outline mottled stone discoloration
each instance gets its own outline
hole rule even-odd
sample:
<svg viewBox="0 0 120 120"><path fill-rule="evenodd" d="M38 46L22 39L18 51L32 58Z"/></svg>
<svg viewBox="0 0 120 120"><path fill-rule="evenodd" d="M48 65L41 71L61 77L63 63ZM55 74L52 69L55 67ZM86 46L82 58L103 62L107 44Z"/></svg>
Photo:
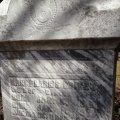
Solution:
<svg viewBox="0 0 120 120"><path fill-rule="evenodd" d="M111 50L56 50L50 51L44 50L46 51L30 51L12 52L8 52L0 53L2 60L2 91L3 97L4 115L6 120L17 120L19 117L22 120L25 118L29 119L34 118L32 119L62 120L73 120L80 119L99 120L103 119L106 120L110 120L112 116L112 100L113 80L114 58L114 52Z"/></svg>
<svg viewBox="0 0 120 120"><path fill-rule="evenodd" d="M0 21L2 21L0 25L0 39L1 41L8 40L25 40L46 39L63 39L76 38L97 37L120 37L120 9L119 0L104 0L100 1L96 0L43 0L45 1L37 0L5 0L3 1L8 1L9 5L5 5L0 4L0 5L4 7L0 9L0 11L1 15L5 10L5 15L2 17L0 17Z"/></svg>

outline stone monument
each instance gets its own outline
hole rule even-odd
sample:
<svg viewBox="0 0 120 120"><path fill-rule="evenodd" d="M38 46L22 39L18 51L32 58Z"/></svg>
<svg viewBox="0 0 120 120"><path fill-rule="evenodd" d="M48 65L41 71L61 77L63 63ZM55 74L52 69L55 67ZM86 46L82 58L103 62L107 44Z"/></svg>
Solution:
<svg viewBox="0 0 120 120"><path fill-rule="evenodd" d="M30 46L34 47L34 50L23 50L31 47L27 46L22 46L22 50L18 49L21 43L9 43L11 48L7 47L8 49L0 53L1 57L1 73L2 91L4 114L5 120L112 120L113 100L114 72L115 65L115 52L108 43L111 43L113 48L114 44L112 43L118 44L120 40L102 40L107 42L103 42L102 47L106 44L107 49L99 48L100 44L96 45L97 49L93 48L92 42L99 43L97 40L89 40L85 39L82 41L78 42L74 39L74 45L72 41L66 40L69 41L69 48L64 40L63 50L59 47L54 47L51 40L48 44L47 41L44 46L39 42L36 47L34 43L29 42ZM74 48L82 48L79 46L84 46L88 47L87 41L89 41L89 48L80 50L81 49L72 49ZM44 50L38 50L37 46L43 46L44 48ZM61 47L61 41L53 43ZM10 50L15 50L11 53ZM1 46L5 45L1 43Z"/></svg>
<svg viewBox="0 0 120 120"><path fill-rule="evenodd" d="M1 2L8 7L3 7L5 11L3 16L1 11L1 15L0 20L2 21L0 27L0 47L1 79L1 86L3 101L4 119L7 120L111 120L112 118L114 89L115 59L116 54L115 49L120 43L120 38L97 38L100 37L115 37L120 36L115 31L119 32L119 19L118 15L120 12L118 3L120 1L102 1L102 7L101 2L82 0L16 0L9 0L9 2ZM107 7L112 5L115 7ZM91 39L87 37L92 37Z"/></svg>

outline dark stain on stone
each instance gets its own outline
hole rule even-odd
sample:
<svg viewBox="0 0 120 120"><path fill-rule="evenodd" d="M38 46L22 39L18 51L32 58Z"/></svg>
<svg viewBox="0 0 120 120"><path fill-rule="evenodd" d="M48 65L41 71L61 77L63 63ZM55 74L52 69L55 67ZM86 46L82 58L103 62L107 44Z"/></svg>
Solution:
<svg viewBox="0 0 120 120"><path fill-rule="evenodd" d="M4 0L0 0L0 4L2 1Z"/></svg>

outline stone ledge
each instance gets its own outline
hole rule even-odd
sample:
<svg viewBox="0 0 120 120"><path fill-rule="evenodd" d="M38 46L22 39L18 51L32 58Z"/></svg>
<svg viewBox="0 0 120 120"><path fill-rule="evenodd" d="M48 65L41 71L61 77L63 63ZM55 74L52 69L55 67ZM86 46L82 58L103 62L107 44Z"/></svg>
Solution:
<svg viewBox="0 0 120 120"><path fill-rule="evenodd" d="M68 39L62 40L64 39L59 40L55 39L51 40L34 40L26 41L22 40L16 41L8 41L0 42L0 51L14 51L31 50L52 50L69 49L114 49L119 48L120 42L120 38L84 38L80 39Z"/></svg>

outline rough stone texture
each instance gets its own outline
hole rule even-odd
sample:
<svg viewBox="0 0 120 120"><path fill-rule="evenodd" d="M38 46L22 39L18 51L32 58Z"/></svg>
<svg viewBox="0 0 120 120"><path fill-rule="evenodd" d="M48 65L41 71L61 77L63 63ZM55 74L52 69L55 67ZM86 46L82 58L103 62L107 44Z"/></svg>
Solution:
<svg viewBox="0 0 120 120"><path fill-rule="evenodd" d="M112 49L119 43L120 39L111 42L105 41L104 43L95 41L82 39L86 42L77 42L73 39L73 42L62 41L61 39L94 37L116 37L120 36L120 0L103 0L99 1L95 0L4 0L0 5L0 41L4 41L9 40L13 41L20 40L32 40L32 42L7 42L0 44L0 51L33 50L53 50L51 51L32 51L10 52L6 52L0 53L1 65L2 89L4 113L5 120L77 120L111 120L112 116L112 99L113 95L112 93L113 85L114 55L114 50L64 50L67 49L78 49L103 48ZM44 40L45 42L38 44L34 42L36 40ZM46 44L46 40L52 40ZM54 41L61 40L60 43ZM58 49L64 49L63 51Z"/></svg>
<svg viewBox="0 0 120 120"><path fill-rule="evenodd" d="M0 12L1 16L0 18L1 22L0 27L0 40L20 40L51 39L81 38L84 37L116 37L120 36L120 1L118 0L64 0L12 0L9 2L9 0L5 0L3 1L8 1L6 4L0 3L4 7L0 7Z"/></svg>
<svg viewBox="0 0 120 120"><path fill-rule="evenodd" d="M112 116L112 102L113 80L114 58L114 52L111 50L60 50L58 51L35 51L13 52L8 52L0 53L0 58L2 58L1 64L2 66L2 89L4 113L5 120L111 120Z"/></svg>
<svg viewBox="0 0 120 120"><path fill-rule="evenodd" d="M2 17L6 16L8 11L9 5L11 0L0 0L0 16Z"/></svg>

